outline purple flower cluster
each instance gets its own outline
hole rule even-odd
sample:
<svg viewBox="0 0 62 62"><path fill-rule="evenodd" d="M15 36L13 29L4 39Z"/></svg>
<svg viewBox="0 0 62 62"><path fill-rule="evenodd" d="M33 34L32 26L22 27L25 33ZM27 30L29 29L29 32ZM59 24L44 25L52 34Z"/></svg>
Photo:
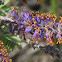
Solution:
<svg viewBox="0 0 62 62"><path fill-rule="evenodd" d="M19 35L21 30L22 31L24 36L24 39L27 39L25 38L28 33L32 34L31 35L30 39L31 39L34 44L36 41L46 43L48 45L52 43L52 45L58 44L58 42L61 43L62 43L62 18L61 16L59 22L55 22L57 21L57 16L53 15L49 13L48 15L48 13L40 14L39 11L37 12L35 16L33 16L33 13L35 12L31 11L27 12L26 10L22 10L21 13L19 13L18 14L18 10L15 6L14 9L12 9L8 16L13 18L15 20L12 22L9 20L2 20L0 26L4 25L4 21L5 23L9 23L9 31L13 33L16 31L18 31L18 33ZM54 39L54 35L57 39L57 41ZM21 15L19 17L19 14Z"/></svg>

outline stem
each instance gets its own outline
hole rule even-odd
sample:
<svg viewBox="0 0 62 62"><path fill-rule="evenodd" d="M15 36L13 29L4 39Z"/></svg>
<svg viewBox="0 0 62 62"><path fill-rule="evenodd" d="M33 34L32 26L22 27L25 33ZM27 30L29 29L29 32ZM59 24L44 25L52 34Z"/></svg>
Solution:
<svg viewBox="0 0 62 62"><path fill-rule="evenodd" d="M55 14L56 12L56 3L55 5L56 0L51 0L51 4L52 14Z"/></svg>

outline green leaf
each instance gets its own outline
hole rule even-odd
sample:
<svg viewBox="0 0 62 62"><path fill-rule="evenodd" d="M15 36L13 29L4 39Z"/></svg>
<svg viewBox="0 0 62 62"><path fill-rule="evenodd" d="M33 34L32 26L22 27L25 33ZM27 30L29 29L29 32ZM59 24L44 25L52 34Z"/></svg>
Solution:
<svg viewBox="0 0 62 62"><path fill-rule="evenodd" d="M19 39L21 38L14 36L12 36L10 37L16 40L21 41L23 39Z"/></svg>
<svg viewBox="0 0 62 62"><path fill-rule="evenodd" d="M13 45L12 41L9 46L10 50L12 50L12 43Z"/></svg>
<svg viewBox="0 0 62 62"><path fill-rule="evenodd" d="M4 7L10 0L5 0L4 5L0 5L0 8Z"/></svg>
<svg viewBox="0 0 62 62"><path fill-rule="evenodd" d="M14 50L16 43L13 43L12 46L12 52Z"/></svg>
<svg viewBox="0 0 62 62"><path fill-rule="evenodd" d="M17 43L17 47L20 47L20 45L21 44Z"/></svg>

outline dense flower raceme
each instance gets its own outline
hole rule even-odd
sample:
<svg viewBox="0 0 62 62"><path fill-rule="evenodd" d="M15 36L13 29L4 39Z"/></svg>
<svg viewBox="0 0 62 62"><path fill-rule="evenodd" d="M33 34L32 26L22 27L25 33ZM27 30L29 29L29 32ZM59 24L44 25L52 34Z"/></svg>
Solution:
<svg viewBox="0 0 62 62"><path fill-rule="evenodd" d="M14 7L9 14L8 17L10 17L15 21L11 22L10 20L2 20L0 24L0 28L1 27L6 23L10 24L9 25L9 31L13 33L13 35L15 31L19 31L18 32L19 35L20 31L22 31L24 36L24 39L27 39L25 38L28 33L32 34L31 35L30 38L34 44L35 43L36 43L37 40L39 44L40 42L43 43L45 43L47 45L51 45L49 44L54 45L59 43L60 45L62 42L62 18L60 15L60 19L57 23L57 16L53 15L49 13L50 14L46 13L40 15L39 11L37 12L35 16L33 16L33 13L35 12L31 11L27 12L26 10L22 10L20 15L19 17L18 9L15 7ZM55 36L56 39L54 39Z"/></svg>
<svg viewBox="0 0 62 62"><path fill-rule="evenodd" d="M2 41L0 41L0 62L12 62L12 59L7 58L10 56L7 52L7 50L4 46Z"/></svg>

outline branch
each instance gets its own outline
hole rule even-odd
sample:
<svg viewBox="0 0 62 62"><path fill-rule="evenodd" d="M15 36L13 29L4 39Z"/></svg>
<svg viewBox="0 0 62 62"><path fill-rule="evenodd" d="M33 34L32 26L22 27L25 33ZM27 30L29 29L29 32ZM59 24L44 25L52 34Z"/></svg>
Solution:
<svg viewBox="0 0 62 62"><path fill-rule="evenodd" d="M38 46L34 45L33 44L34 49L37 48L38 48L43 52L47 54L51 54L50 55L59 59L62 59L62 50L60 50L57 48L53 46L47 45L49 46L42 46L36 45Z"/></svg>
<svg viewBox="0 0 62 62"><path fill-rule="evenodd" d="M2 16L0 16L0 19L3 20L9 20L9 21L13 22L15 21L10 18Z"/></svg>

